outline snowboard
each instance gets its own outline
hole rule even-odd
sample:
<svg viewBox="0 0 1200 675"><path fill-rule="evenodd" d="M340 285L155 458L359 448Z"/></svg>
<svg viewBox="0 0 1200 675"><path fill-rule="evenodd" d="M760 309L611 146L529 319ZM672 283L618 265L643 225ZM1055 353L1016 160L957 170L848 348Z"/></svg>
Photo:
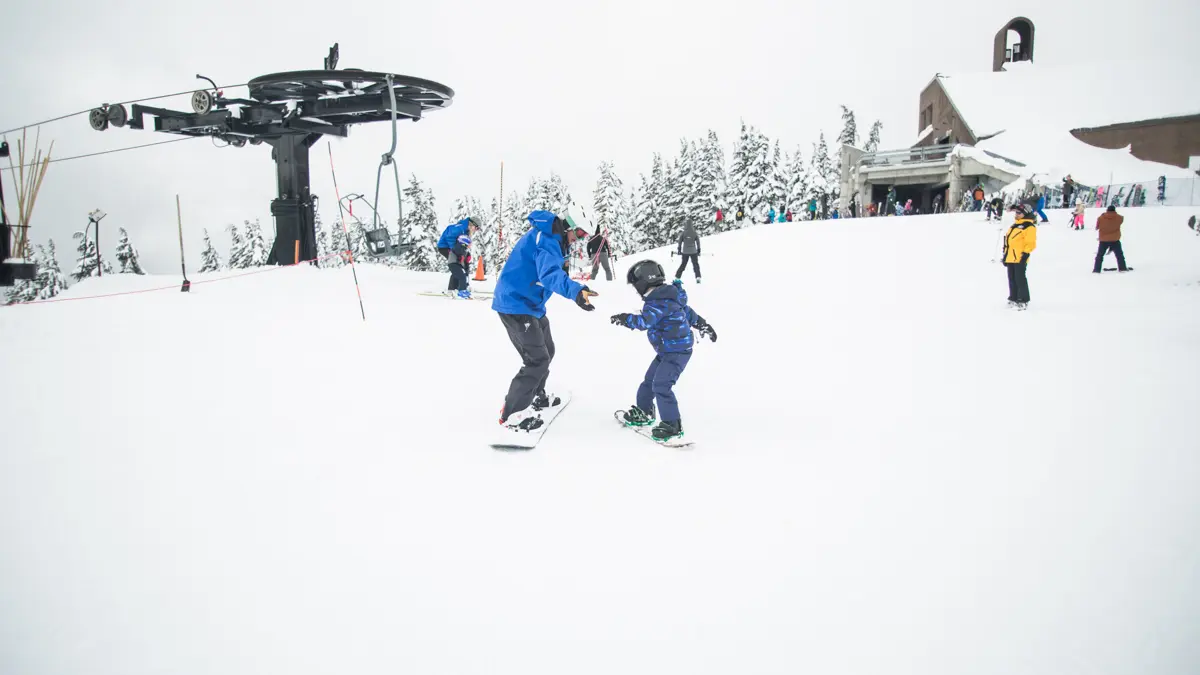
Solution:
<svg viewBox="0 0 1200 675"><path fill-rule="evenodd" d="M1105 271L1120 271L1119 268L1115 267L1103 267L1102 270ZM1133 271L1134 268L1130 267L1127 267L1126 271L1129 272L1129 271Z"/></svg>
<svg viewBox="0 0 1200 675"><path fill-rule="evenodd" d="M618 410L614 412L614 418L622 427L630 430L658 445L677 448L684 448L693 446L693 442L681 437L663 441L653 438L651 431L654 426L646 426L640 427L627 425L622 417L626 410Z"/></svg>
<svg viewBox="0 0 1200 675"><path fill-rule="evenodd" d="M425 291L427 292L418 292L418 295L429 297L438 297L455 300L461 300L463 299L456 296L448 296L441 292ZM493 295L491 293L473 292L470 300L479 301L489 301L493 299Z"/></svg>
<svg viewBox="0 0 1200 675"><path fill-rule="evenodd" d="M542 426L532 432L520 431L511 431L502 426L494 433L494 437L490 445L493 449L501 451L524 451L534 449L552 423L571 400L571 391L553 393L560 399L559 405L548 408L542 410L540 415L543 421Z"/></svg>

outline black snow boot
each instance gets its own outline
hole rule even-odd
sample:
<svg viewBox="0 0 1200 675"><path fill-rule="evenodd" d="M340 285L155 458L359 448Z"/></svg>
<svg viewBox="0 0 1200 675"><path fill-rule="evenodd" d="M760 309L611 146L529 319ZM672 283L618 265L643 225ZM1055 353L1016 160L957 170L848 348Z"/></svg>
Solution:
<svg viewBox="0 0 1200 675"><path fill-rule="evenodd" d="M543 391L538 393L531 405L534 409L539 411L551 407L558 406L561 402L560 398L554 395L550 395Z"/></svg>
<svg viewBox="0 0 1200 675"><path fill-rule="evenodd" d="M627 411L623 415L625 423L629 426L648 426L654 424L655 420L653 411L645 411L634 405Z"/></svg>
<svg viewBox="0 0 1200 675"><path fill-rule="evenodd" d="M683 432L681 420L672 422L664 420L652 430L651 434L654 439L660 441L670 440L682 436Z"/></svg>

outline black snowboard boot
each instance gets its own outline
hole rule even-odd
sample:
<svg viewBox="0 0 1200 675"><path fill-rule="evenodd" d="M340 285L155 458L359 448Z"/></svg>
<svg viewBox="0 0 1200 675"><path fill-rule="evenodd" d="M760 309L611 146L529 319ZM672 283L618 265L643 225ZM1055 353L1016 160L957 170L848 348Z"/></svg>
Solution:
<svg viewBox="0 0 1200 675"><path fill-rule="evenodd" d="M537 395L531 405L536 410L540 411L546 408L553 407L558 405L562 402L558 396L548 394L544 391L540 391Z"/></svg>
<svg viewBox="0 0 1200 675"><path fill-rule="evenodd" d="M672 422L664 420L652 430L651 434L654 439L660 441L665 441L680 437L683 435L681 420Z"/></svg>
<svg viewBox="0 0 1200 675"><path fill-rule="evenodd" d="M648 426L654 424L655 420L653 411L644 411L634 404L629 410L624 413L624 420L627 426Z"/></svg>

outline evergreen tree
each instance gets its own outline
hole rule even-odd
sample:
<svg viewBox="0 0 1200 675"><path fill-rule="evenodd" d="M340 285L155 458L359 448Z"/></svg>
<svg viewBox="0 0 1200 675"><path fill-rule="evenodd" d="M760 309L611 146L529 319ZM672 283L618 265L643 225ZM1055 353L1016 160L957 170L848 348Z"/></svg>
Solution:
<svg viewBox="0 0 1200 675"><path fill-rule="evenodd" d="M694 164L693 196L691 202L691 215L693 224L702 236L717 231L715 216L718 208L729 211L726 201L726 178L724 164L724 154L715 131L709 130L706 137L697 148Z"/></svg>
<svg viewBox="0 0 1200 675"><path fill-rule="evenodd" d="M837 139L839 145L848 145L857 147L858 137L855 117L853 112L844 105L841 105L842 113L842 120L843 128Z"/></svg>
<svg viewBox="0 0 1200 675"><path fill-rule="evenodd" d="M123 228L119 228L119 239L116 251L116 256L119 266L119 273L128 273L140 275L144 275L145 273L140 266L137 250L131 244L129 240L127 231Z"/></svg>
<svg viewBox="0 0 1200 675"><path fill-rule="evenodd" d="M869 136L864 149L868 152L877 152L880 141L880 135L882 127L881 121L876 120L870 129Z"/></svg>
<svg viewBox="0 0 1200 675"><path fill-rule="evenodd" d="M56 248L52 238L48 242L48 249L42 249L39 245L38 249L41 259L38 263L38 299L46 299L54 297L68 288L67 278L60 269L57 259Z"/></svg>
<svg viewBox="0 0 1200 675"><path fill-rule="evenodd" d="M762 222L762 218L772 206L772 191L771 182L774 172L771 165L770 146L767 136L753 129L749 139L749 148L745 149L747 163L744 181L741 188L748 218L753 216L754 222Z"/></svg>
<svg viewBox="0 0 1200 675"><path fill-rule="evenodd" d="M794 154L790 156L785 173L787 177L787 208L791 210L795 219L799 220L801 216L807 212L807 207L810 196L810 188L808 170L804 162L801 149L797 147Z"/></svg>
<svg viewBox="0 0 1200 675"><path fill-rule="evenodd" d="M234 270L247 268L250 263L250 258L246 243L235 224L231 224L226 227L230 234L231 240L231 245L228 257L228 268Z"/></svg>
<svg viewBox="0 0 1200 675"><path fill-rule="evenodd" d="M503 230L503 215L500 211L500 207L498 198L492 198L487 213L481 216L484 222L483 226L476 236L478 256L484 261L485 275L493 278L497 278L507 257L501 237Z"/></svg>
<svg viewBox="0 0 1200 675"><path fill-rule="evenodd" d="M693 161L695 147L685 140L681 140L679 157L669 167L665 174L665 184L661 199L664 226L662 232L664 239L660 239L660 245L678 240L685 224L690 218L695 209L694 180L695 171Z"/></svg>
<svg viewBox="0 0 1200 675"><path fill-rule="evenodd" d="M86 237L85 232L77 231L73 233L73 238L78 239L76 266L70 277L76 282L95 275L97 270L96 251L94 240Z"/></svg>
<svg viewBox="0 0 1200 675"><path fill-rule="evenodd" d="M244 240L248 259L247 267L256 267L266 265L270 252L265 242L258 219L252 222L247 220L244 222L245 228Z"/></svg>
<svg viewBox="0 0 1200 675"><path fill-rule="evenodd" d="M623 194L623 184L615 172L613 162L602 162L599 167L599 175L596 186L593 192L593 212L596 224L600 231L609 234L610 238L616 234L621 214Z"/></svg>
<svg viewBox="0 0 1200 675"><path fill-rule="evenodd" d="M527 199L523 197L517 192L513 190L504 201L502 207L502 215L500 224L501 232L497 235L504 243L503 249L500 253L500 258L506 260L509 253L519 240L531 228L526 216L533 210L528 205Z"/></svg>
<svg viewBox="0 0 1200 675"><path fill-rule="evenodd" d="M330 247L330 242L328 228L320 216L319 211L314 210L314 226L316 253L318 261L316 265L320 267L332 267L336 260L331 256L333 252Z"/></svg>
<svg viewBox="0 0 1200 675"><path fill-rule="evenodd" d="M204 247L201 254L202 262L199 273L213 272L221 270L221 263L218 253L212 243L206 228L203 231L203 237Z"/></svg>
<svg viewBox="0 0 1200 675"><path fill-rule="evenodd" d="M641 179L642 184L635 211L635 226L645 247L651 248L666 244L666 225L664 217L665 210L662 201L666 183L661 155L655 152L649 180L642 174Z"/></svg>
<svg viewBox="0 0 1200 675"><path fill-rule="evenodd" d="M823 132L820 132L818 144L814 146L808 177L810 185L810 195L817 199L819 217L826 217L833 201L837 199L838 191L838 179L837 170L829 155Z"/></svg>
<svg viewBox="0 0 1200 675"><path fill-rule="evenodd" d="M781 153L779 141L775 140L771 159L769 167L770 171L769 196L771 208L777 210L777 215L786 211L788 194L788 179L786 173L788 169L787 163Z"/></svg>
<svg viewBox="0 0 1200 675"><path fill-rule="evenodd" d="M756 151L754 137L744 121L742 121L738 139L735 143L727 181L728 187L729 207L732 212L736 213L738 209L745 209L748 216L750 212L747 202L746 186L749 168L752 159ZM738 226L734 218L727 218L726 223L726 229L732 229Z"/></svg>
<svg viewBox="0 0 1200 675"><path fill-rule="evenodd" d="M28 280L16 280L12 286L5 289L5 304L13 304L33 301L39 298L45 283L44 272L46 264L44 250L39 244L29 257L38 269L34 279Z"/></svg>
<svg viewBox="0 0 1200 675"><path fill-rule="evenodd" d="M400 264L409 269L419 271L440 271L444 270L443 259L437 251L436 245L441 233L438 223L433 193L422 185L415 175L411 175L409 184L404 190L404 196L411 206L405 210L401 231L405 234L404 241L414 243L400 258Z"/></svg>

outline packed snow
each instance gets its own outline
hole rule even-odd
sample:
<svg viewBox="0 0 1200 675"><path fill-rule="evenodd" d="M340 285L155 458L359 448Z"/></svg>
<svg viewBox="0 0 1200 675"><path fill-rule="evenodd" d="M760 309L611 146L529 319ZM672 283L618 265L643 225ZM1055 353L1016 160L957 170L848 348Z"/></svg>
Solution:
<svg viewBox="0 0 1200 675"><path fill-rule="evenodd" d="M1123 209L1128 273L1091 274L1097 210L1087 211L1087 231L1069 231L1067 211L1051 211L1028 269L1033 302L1025 313L1008 310L1004 267L996 262L1003 228L976 213L760 225L704 239L701 286L683 273L693 306L718 330L718 342L702 341L676 389L691 450L666 449L615 424L611 412L629 405L652 352L644 336L609 324L609 315L640 308L623 271L643 256L678 265L663 249L619 260L614 282L599 281L591 314L556 296L548 308L557 349L549 384L575 397L531 453L499 453L486 446L518 359L489 303L416 295L445 287L447 277L359 265L364 322L350 268L287 267L236 278L199 274L186 294L175 277L119 275L79 282L50 303L0 308L0 425L0 672L27 675L202 675L356 673L648 673L1192 674L1200 662L1200 490L1196 413L1200 406L1200 238L1187 228L1188 208ZM88 301L85 295L144 292Z"/></svg>

